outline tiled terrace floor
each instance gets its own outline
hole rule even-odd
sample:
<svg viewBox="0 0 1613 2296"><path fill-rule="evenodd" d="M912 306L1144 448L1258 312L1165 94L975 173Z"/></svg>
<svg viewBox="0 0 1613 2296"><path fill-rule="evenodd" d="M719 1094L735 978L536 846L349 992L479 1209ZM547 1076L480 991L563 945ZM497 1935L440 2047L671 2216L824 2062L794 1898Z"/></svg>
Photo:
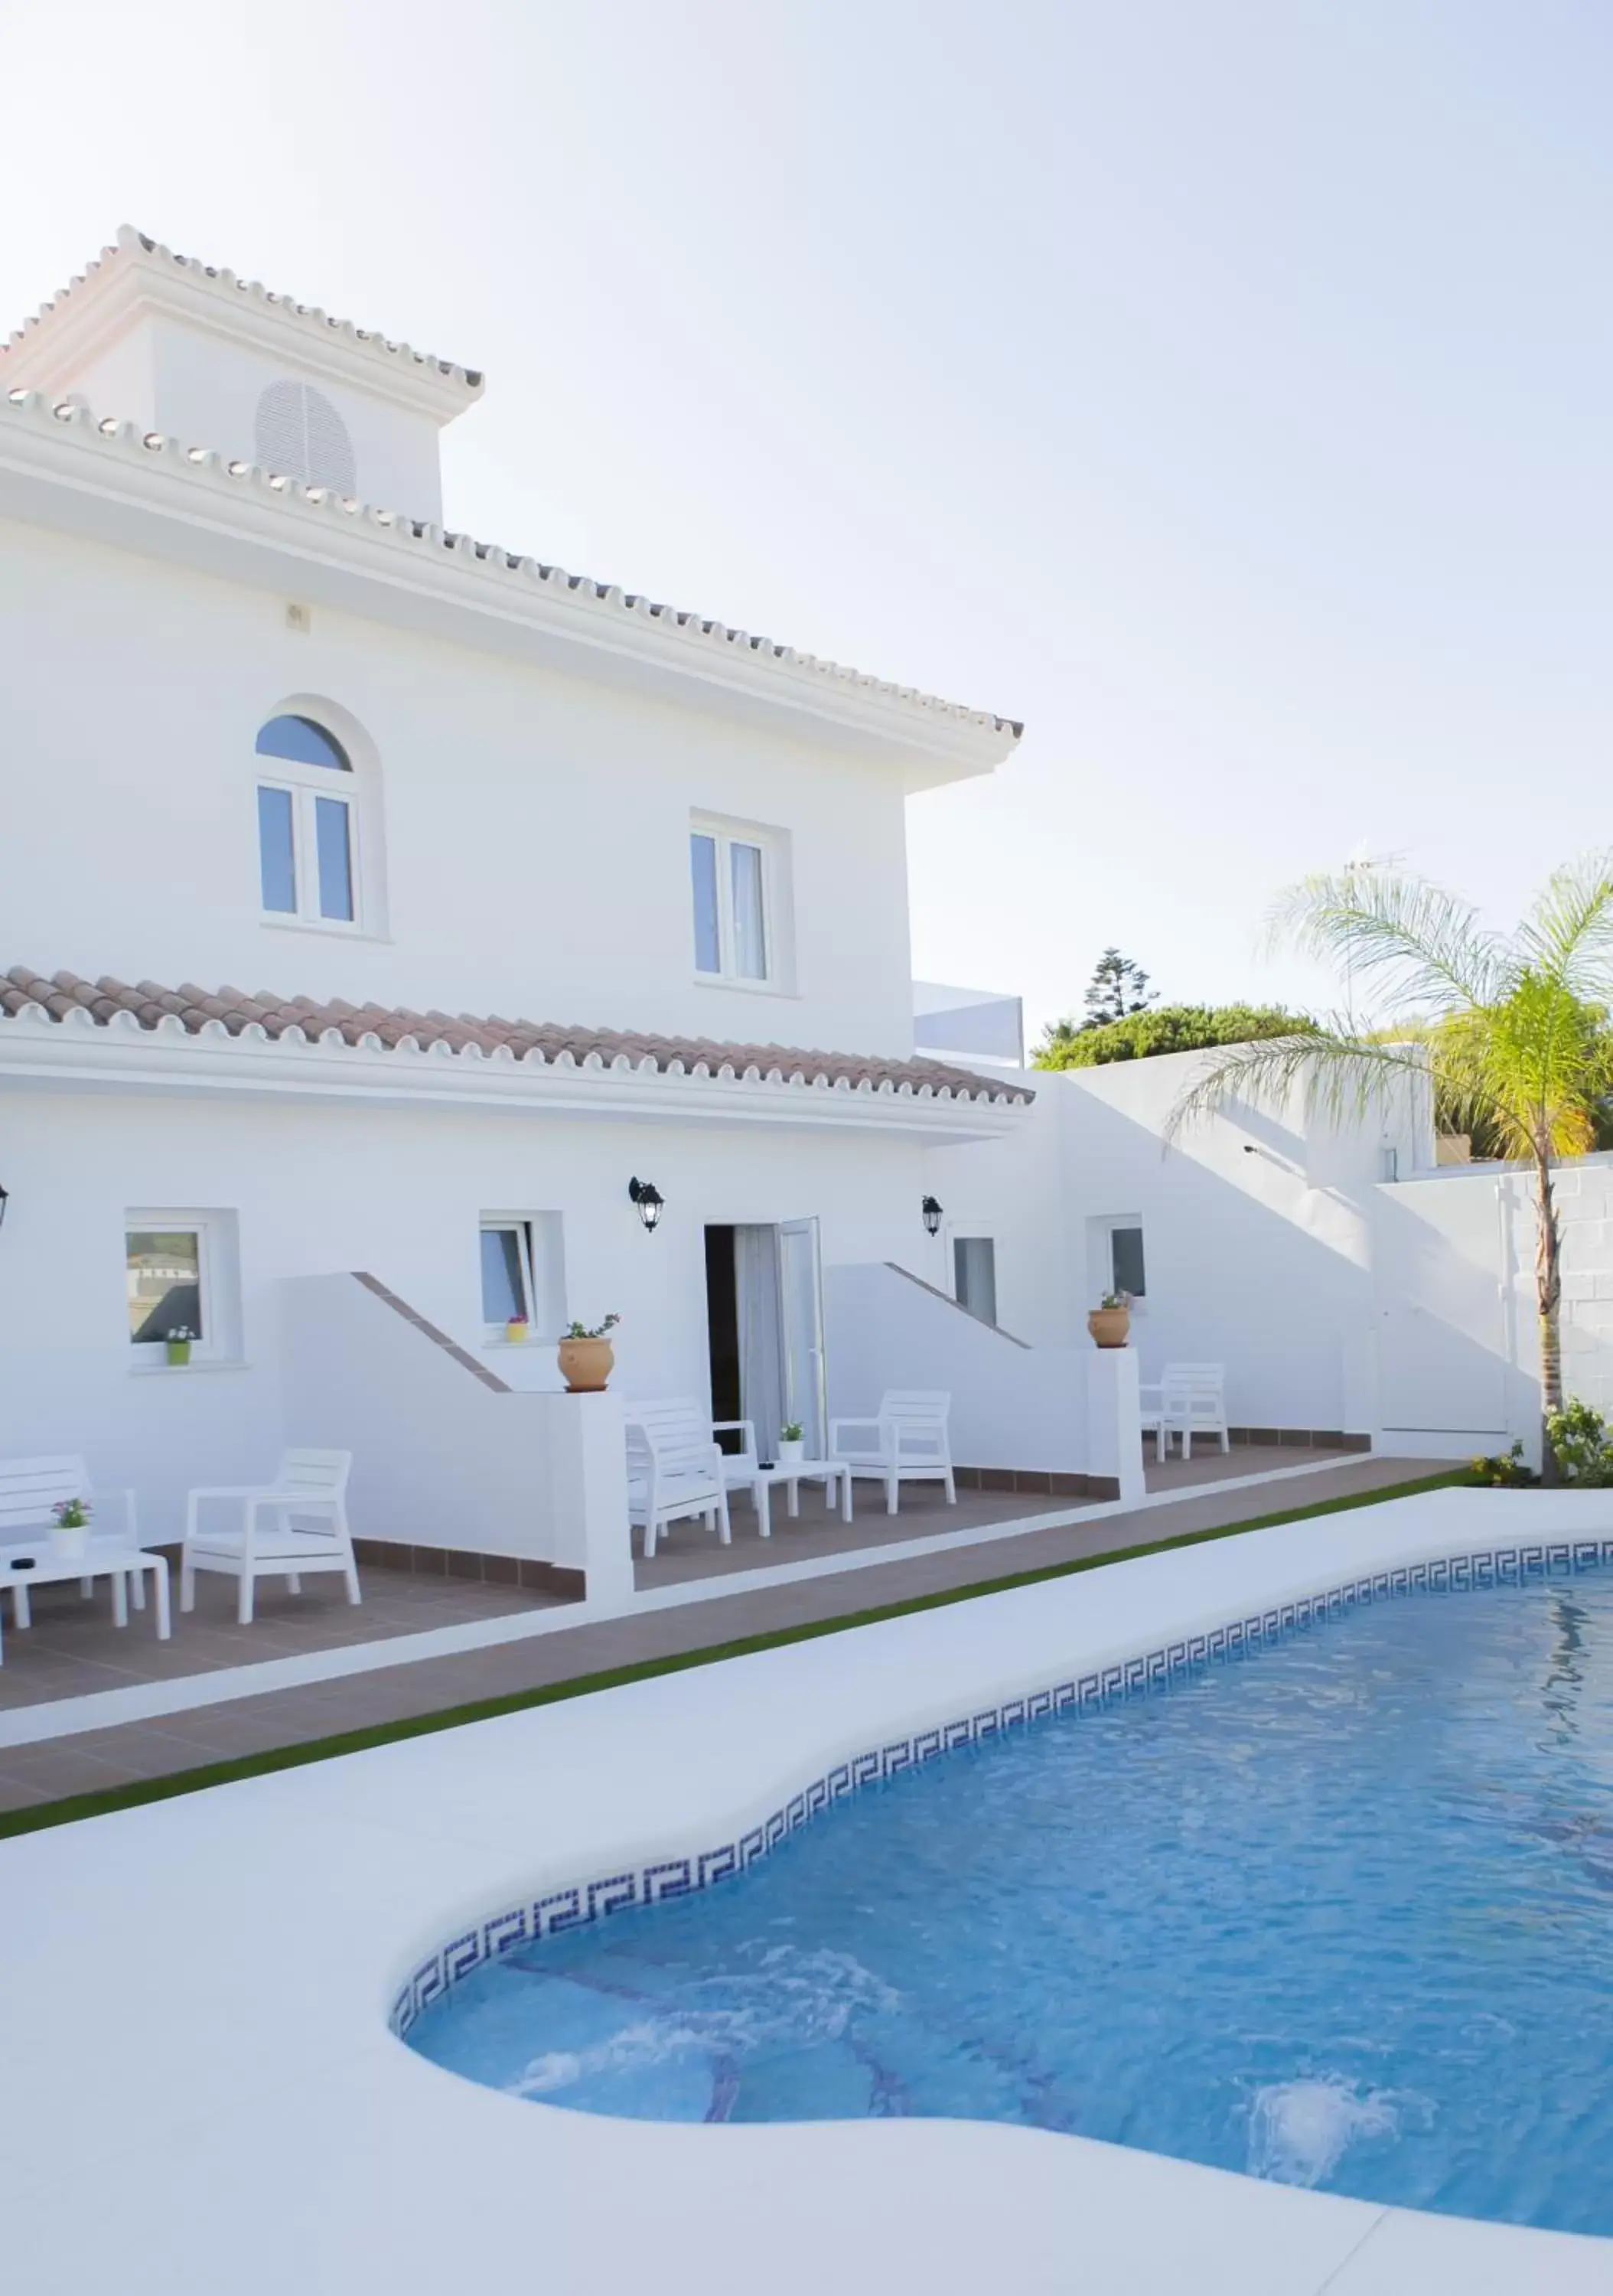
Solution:
<svg viewBox="0 0 1613 2296"><path fill-rule="evenodd" d="M0 1711L47 1700L63 1699L356 1644L381 1641L449 1625L565 1606L559 1597L445 1577L367 1567L361 1572L363 1603L351 1606L333 1573L307 1578L301 1595L291 1595L282 1580L258 1581L254 1624L237 1625L235 1584L220 1575L198 1575L195 1611L179 1613L177 1571L172 1572L173 1636L166 1643L157 1639L152 1609L131 1612L128 1627L119 1629L111 1623L110 1582L99 1579L87 1601L73 1584L45 1585L31 1590L33 1626L13 1632L7 1602L0 1680Z"/></svg>
<svg viewBox="0 0 1613 2296"><path fill-rule="evenodd" d="M913 1483L903 1489L898 1514L887 1513L881 1488L862 1479L855 1485L854 1521L848 1527L826 1507L823 1485L803 1485L798 1518L790 1519L782 1489L774 1492L770 1510L772 1538L763 1542L748 1494L740 1496L731 1508L732 1544L725 1549L697 1517L670 1526L652 1562L635 1566L635 1585L642 1589L750 1570L771 1564L860 1553L880 1545L973 1529L1090 1505L1093 1501L1027 1492L960 1490L955 1505L948 1505L939 1483ZM1144 1473L1150 1494L1191 1490L1224 1480L1361 1456L1291 1446L1239 1446L1226 1454L1203 1449L1188 1463L1174 1456L1162 1465L1149 1460Z"/></svg>
<svg viewBox="0 0 1613 2296"><path fill-rule="evenodd" d="M1393 1486L1439 1470L1446 1462L1347 1457L1312 1476L1250 1488L1222 1489L1220 1475L1169 1503L981 1544L966 1544L785 1583L753 1587L534 1635L530 1637L206 1706L35 1744L0 1747L0 1810L17 1809L402 1720L905 1601L1246 1521L1293 1505ZM387 1631L405 1634L411 1627L543 1607L542 1597L370 1570L360 1617L393 1619ZM37 1610L34 1649L52 1641L78 1659L114 1635L132 1669L153 1652L184 1652L185 1637L233 1633L210 1611L181 1622L175 1645L156 1644L148 1612L122 1633L71 1611L76 1596ZM298 1598L302 1649L351 1636L345 1603L319 1590ZM65 1694L35 1673L29 1635L6 1636L5 1692L19 1704L32 1677L34 1699ZM266 1604L261 1629L289 1636L292 1622ZM1050 1512L1056 1503L1012 1500L1017 1513ZM790 1560L793 1551L776 1535L766 1561ZM924 1535L904 1505L907 1537ZM259 1639L247 1655L280 1656Z"/></svg>

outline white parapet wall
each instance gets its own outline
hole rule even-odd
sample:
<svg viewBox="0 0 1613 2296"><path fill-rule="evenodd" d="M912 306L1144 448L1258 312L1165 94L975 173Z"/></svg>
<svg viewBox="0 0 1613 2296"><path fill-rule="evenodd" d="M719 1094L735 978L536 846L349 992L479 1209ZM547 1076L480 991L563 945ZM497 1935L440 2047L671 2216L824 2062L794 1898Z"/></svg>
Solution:
<svg viewBox="0 0 1613 2296"><path fill-rule="evenodd" d="M1142 1496L1142 1478L1135 1359L1125 1350L1130 1378L1118 1374L1093 1348L1036 1348L978 1318L905 1271L883 1262L831 1267L823 1272L831 1415L872 1413L887 1389L941 1389L952 1395L951 1442L954 1462L969 1467L1100 1477L1118 1482L1121 1497Z"/></svg>
<svg viewBox="0 0 1613 2296"><path fill-rule="evenodd" d="M360 1538L531 1560L583 1577L589 1601L614 1600L633 1591L622 1407L615 1396L515 1391L373 1277L348 1273L287 1279L281 1287L284 1431L287 1445L347 1448L355 1454L350 1503L354 1532Z"/></svg>

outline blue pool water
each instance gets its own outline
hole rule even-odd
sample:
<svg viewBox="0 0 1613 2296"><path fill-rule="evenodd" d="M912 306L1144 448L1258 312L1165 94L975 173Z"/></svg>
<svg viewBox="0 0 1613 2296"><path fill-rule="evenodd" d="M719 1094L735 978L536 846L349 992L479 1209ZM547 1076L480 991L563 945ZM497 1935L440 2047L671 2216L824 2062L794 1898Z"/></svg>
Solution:
<svg viewBox="0 0 1613 2296"><path fill-rule="evenodd" d="M444 2067L519 2095L608 2114L679 2120L775 2121L905 2114L1004 2120L1081 2134L1371 2200L1583 2231L1613 2234L1613 1575L1596 1570L1524 1586L1382 1602L1235 1661L952 1754L832 1807L743 1875L709 1890L558 1936L479 1971L415 2023L409 2042Z"/></svg>

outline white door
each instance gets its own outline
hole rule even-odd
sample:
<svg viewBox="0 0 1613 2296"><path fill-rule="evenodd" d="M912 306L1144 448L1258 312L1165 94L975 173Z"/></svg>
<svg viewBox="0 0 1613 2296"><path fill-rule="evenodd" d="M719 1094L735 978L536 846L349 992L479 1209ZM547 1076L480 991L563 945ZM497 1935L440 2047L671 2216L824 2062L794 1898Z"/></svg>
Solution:
<svg viewBox="0 0 1613 2296"><path fill-rule="evenodd" d="M1507 1345L1504 1322L1502 1234L1496 1185L1486 1178L1463 1177L1380 1189L1375 1210L1381 1425L1388 1432L1497 1437L1507 1428Z"/></svg>
<svg viewBox="0 0 1613 2296"><path fill-rule="evenodd" d="M827 1436L823 1317L817 1219L810 1218L782 1224L779 1231L784 1384L786 1417L801 1424L807 1457L822 1457Z"/></svg>

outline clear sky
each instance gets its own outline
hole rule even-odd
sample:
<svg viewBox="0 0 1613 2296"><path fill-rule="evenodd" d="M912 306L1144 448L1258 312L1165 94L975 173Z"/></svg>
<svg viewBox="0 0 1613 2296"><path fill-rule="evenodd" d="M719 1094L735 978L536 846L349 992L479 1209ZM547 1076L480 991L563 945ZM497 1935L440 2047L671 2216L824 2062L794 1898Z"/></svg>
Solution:
<svg viewBox="0 0 1613 2296"><path fill-rule="evenodd" d="M446 439L449 517L480 535L1028 724L1019 757L994 779L914 800L910 821L915 970L925 976L1024 992L1034 1021L1074 1005L1101 946L1118 941L1173 998L1319 994L1303 969L1258 954L1259 916L1283 882L1357 852L1398 855L1507 920L1554 862L1613 839L1609 476L1613 473L1613 10L1602 0L145 0L138 6L7 9L0 93L8 220L0 239L0 320L20 320L127 220L182 249L489 373L488 396Z"/></svg>

